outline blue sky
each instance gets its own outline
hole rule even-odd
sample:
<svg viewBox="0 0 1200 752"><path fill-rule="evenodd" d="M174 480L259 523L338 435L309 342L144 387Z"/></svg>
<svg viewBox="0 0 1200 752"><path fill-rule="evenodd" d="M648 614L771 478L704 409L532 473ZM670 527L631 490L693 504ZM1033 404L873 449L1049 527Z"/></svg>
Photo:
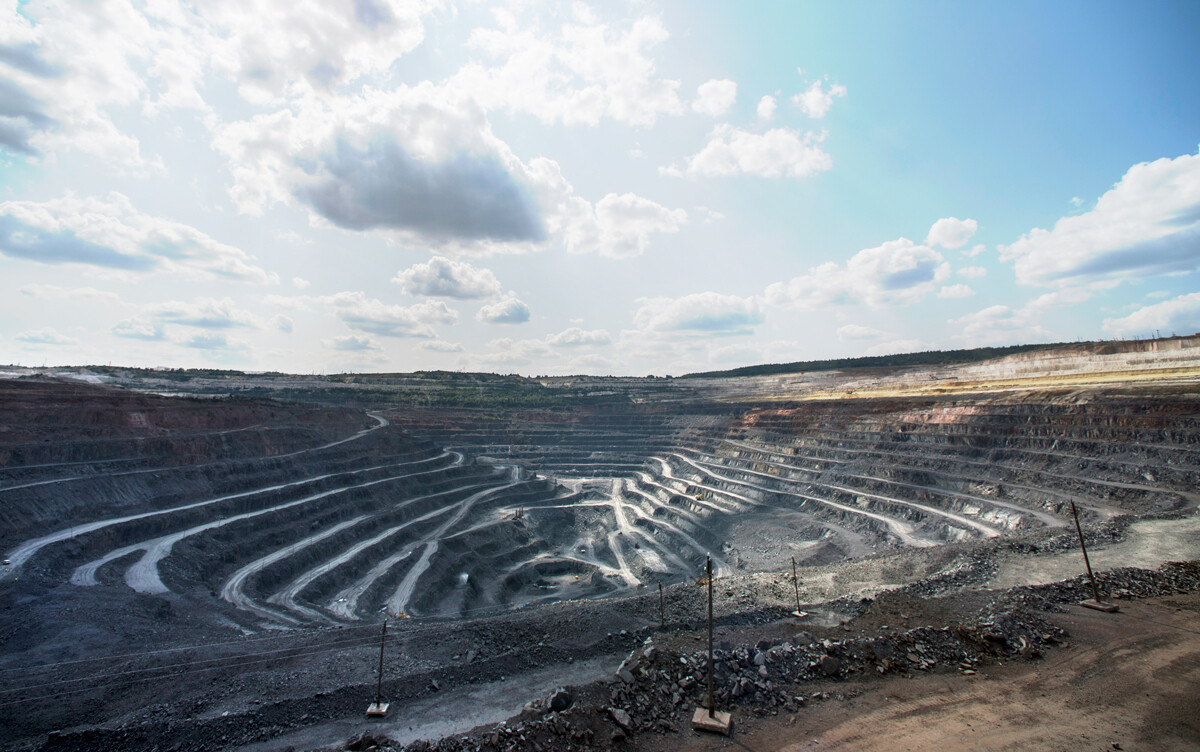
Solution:
<svg viewBox="0 0 1200 752"><path fill-rule="evenodd" d="M332 2L9 2L0 21L0 362L40 365L99 363L317 372L457 369L538 374L673 374L758 363L936 349L1200 331L1200 7L1193 3L618 3Z"/></svg>

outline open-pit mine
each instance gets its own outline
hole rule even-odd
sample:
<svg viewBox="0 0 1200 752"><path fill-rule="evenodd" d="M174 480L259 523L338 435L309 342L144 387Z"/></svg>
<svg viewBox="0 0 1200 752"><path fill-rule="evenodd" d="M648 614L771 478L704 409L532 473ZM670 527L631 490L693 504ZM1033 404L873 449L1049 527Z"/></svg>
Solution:
<svg viewBox="0 0 1200 752"><path fill-rule="evenodd" d="M6 748L56 750L317 748L359 737L358 749L443 738L444 749L600 749L686 728L704 683L688 679L706 611L698 581L710 556L726 657L718 680L723 703L794 710L805 680L935 669L936 638L893 665L882 647L833 649L830 641L891 599L959 598L952 619L964 630L1009 589L1054 587L1074 599L1082 574L1073 504L1106 590L1191 586L1159 565L1200 558L1200 336L1039 349L981 362L738 376L537 379L454 373L316 376L93 368L0 370L0 720ZM994 656L1021 656L1056 633L1049 626L991 639ZM382 624L387 620L382 691L391 715L369 723L361 714L375 697ZM898 640L927 607L914 602L874 629ZM541 699L563 684L587 687L552 708ZM635 647L643 666L614 681L612 672ZM525 732L494 725L528 704ZM654 675L648 637L674 662ZM737 639L756 638L739 674ZM652 706L635 689L655 681ZM1153 574L1112 578L1128 565Z"/></svg>

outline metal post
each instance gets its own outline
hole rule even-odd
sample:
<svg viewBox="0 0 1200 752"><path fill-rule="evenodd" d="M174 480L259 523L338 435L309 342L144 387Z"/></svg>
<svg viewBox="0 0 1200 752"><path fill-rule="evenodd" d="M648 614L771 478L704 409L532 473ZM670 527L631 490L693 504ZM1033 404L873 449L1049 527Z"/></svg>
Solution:
<svg viewBox="0 0 1200 752"><path fill-rule="evenodd" d="M665 631L665 605L663 587L661 583L658 583L658 588L660 599L660 631Z"/></svg>
<svg viewBox="0 0 1200 752"><path fill-rule="evenodd" d="M796 564L794 556L792 558L793 580L796 602L796 615L799 616L801 612L798 585L798 578Z"/></svg>
<svg viewBox="0 0 1200 752"><path fill-rule="evenodd" d="M379 661L377 687L376 705L381 704L382 698L382 682L384 655L384 647L386 635L387 620L385 616L383 623L381 638L381 643Z"/></svg>
<svg viewBox="0 0 1200 752"><path fill-rule="evenodd" d="M1096 603L1101 603L1100 598L1096 582L1090 564L1080 524L1076 507L1072 499L1070 503L1085 563L1086 570L1090 580L1094 599Z"/></svg>
<svg viewBox="0 0 1200 752"><path fill-rule="evenodd" d="M708 584L708 712L709 718L713 717L715 709L714 670L713 608L713 580L711 556L707 556L706 573Z"/></svg>

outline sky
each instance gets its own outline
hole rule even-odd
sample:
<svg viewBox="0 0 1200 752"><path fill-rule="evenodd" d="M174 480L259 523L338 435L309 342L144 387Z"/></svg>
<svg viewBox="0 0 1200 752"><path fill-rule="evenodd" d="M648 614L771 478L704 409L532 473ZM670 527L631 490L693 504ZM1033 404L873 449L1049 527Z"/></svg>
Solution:
<svg viewBox="0 0 1200 752"><path fill-rule="evenodd" d="M6 0L0 18L0 364L223 368L313 373L458 370L537 375L671 375L765 363L1026 343L1164 336L1200 329L1200 2L707 2L439 2L435 0Z"/></svg>

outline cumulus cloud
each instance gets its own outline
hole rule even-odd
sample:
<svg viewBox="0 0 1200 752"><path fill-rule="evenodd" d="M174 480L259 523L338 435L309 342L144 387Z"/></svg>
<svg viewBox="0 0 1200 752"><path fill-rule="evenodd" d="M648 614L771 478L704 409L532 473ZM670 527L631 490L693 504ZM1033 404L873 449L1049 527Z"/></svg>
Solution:
<svg viewBox="0 0 1200 752"><path fill-rule="evenodd" d="M938 219L932 226L925 241L927 245L940 247L949 250L955 250L964 246L976 232L979 225L975 219L960 220L954 217Z"/></svg>
<svg viewBox="0 0 1200 752"><path fill-rule="evenodd" d="M428 261L398 272L392 281L410 295L433 297L444 297L462 300L473 299L487 299L496 297L503 291L500 282L490 270L475 267L465 262L435 256Z"/></svg>
<svg viewBox="0 0 1200 752"><path fill-rule="evenodd" d="M596 125L604 118L641 126L653 125L661 115L680 115L685 109L678 95L679 81L655 76L655 63L647 52L670 36L659 18L652 16L640 17L622 29L580 17L581 24L564 24L556 31L544 31L534 19L518 18L507 11L496 11L499 28L473 30L467 47L486 56L494 64L468 63L446 82L449 88L466 93L485 108L528 113L547 123Z"/></svg>
<svg viewBox="0 0 1200 752"><path fill-rule="evenodd" d="M293 285L299 290L303 291L309 287L311 283L307 280L303 278L299 277L293 277L291 281Z"/></svg>
<svg viewBox="0 0 1200 752"><path fill-rule="evenodd" d="M844 97L847 89L841 85L835 84L825 89L820 81L814 81L805 92L794 95L791 101L809 117L815 119L823 118L832 106L834 98Z"/></svg>
<svg viewBox="0 0 1200 752"><path fill-rule="evenodd" d="M482 306L475 318L482 323L495 324L521 324L530 320L530 311L527 305L518 299L510 296L494 304Z"/></svg>
<svg viewBox="0 0 1200 752"><path fill-rule="evenodd" d="M770 95L765 95L760 99L756 108L756 112L758 117L763 120L770 120L773 118L777 108L777 102L776 98Z"/></svg>
<svg viewBox="0 0 1200 752"><path fill-rule="evenodd" d="M915 244L905 237L857 253L844 264L826 262L787 282L774 283L766 289L766 298L772 305L809 311L831 305L852 305L865 304L873 308L919 302L950 275L950 267L939 252L927 246Z"/></svg>
<svg viewBox="0 0 1200 752"><path fill-rule="evenodd" d="M258 283L275 283L279 278L253 263L251 257L241 249L221 243L193 227L138 212L124 195L113 192L102 198L81 198L71 194L44 202L10 201L0 203L0 254L47 264L79 264L126 272L173 271L192 275Z"/></svg>
<svg viewBox="0 0 1200 752"><path fill-rule="evenodd" d="M273 328L281 332L288 333L292 333L294 329L294 321L289 317L281 314L277 314L270 319L269 325Z"/></svg>
<svg viewBox="0 0 1200 752"><path fill-rule="evenodd" d="M980 266L970 266L968 267L964 267L957 270L958 275L971 279L981 278L987 275L987 268Z"/></svg>
<svg viewBox="0 0 1200 752"><path fill-rule="evenodd" d="M974 289L965 284L960 283L941 287L937 295L938 299L959 299L973 296L975 293Z"/></svg>
<svg viewBox="0 0 1200 752"><path fill-rule="evenodd" d="M585 204L576 206L565 234L567 250L573 253L597 253L604 256L619 258L641 255L649 245L652 233L676 233L687 220L687 213L682 209L671 210L654 202L631 193L621 195L608 194L592 207Z"/></svg>
<svg viewBox="0 0 1200 752"><path fill-rule="evenodd" d="M331 151L315 155L312 162L301 163L306 176L294 189L294 195L331 223L351 230L387 229L409 231L438 243L450 240L544 241L546 233L537 209L527 192L495 155L457 154L440 161L419 160L390 136L379 134L360 148L339 137Z"/></svg>
<svg viewBox="0 0 1200 752"><path fill-rule="evenodd" d="M344 335L340 336L321 340L321 345L326 348L341 351L377 351L382 348L369 337L353 335Z"/></svg>
<svg viewBox="0 0 1200 752"><path fill-rule="evenodd" d="M736 101L737 91L737 83L728 79L712 79L698 86L697 97L692 104L693 111L714 117L722 115L728 111Z"/></svg>
<svg viewBox="0 0 1200 752"><path fill-rule="evenodd" d="M381 336L432 339L437 336L432 326L454 324L458 318L457 312L449 308L442 301L428 301L409 306L390 305L376 299L369 298L362 292L346 291L315 299L330 307L336 316L351 329Z"/></svg>
<svg viewBox="0 0 1200 752"><path fill-rule="evenodd" d="M387 91L367 89L355 96L304 97L293 107L224 126L213 143L230 161L235 179L230 194L241 211L257 215L276 202L296 203L309 209L311 222L359 231L371 230L396 241L432 246L444 252L523 252L544 247L550 238L562 239L570 251L619 256L642 252L653 232L674 232L687 215L631 194L610 194L594 205L576 194L554 160L538 157L525 164L493 134L485 114L475 102L447 88L426 82L413 87L399 86Z"/></svg>
<svg viewBox="0 0 1200 752"><path fill-rule="evenodd" d="M215 31L211 40L213 65L238 82L241 95L259 103L272 99L300 81L315 88L332 88L370 73L384 73L398 57L416 48L424 38L422 19L437 3L408 0L355 0L351 3L297 3L286 0L219 0L200 5L198 16Z"/></svg>
<svg viewBox="0 0 1200 752"><path fill-rule="evenodd" d="M1200 293L1191 293L1158 303L1142 307L1123 317L1105 319L1102 326L1105 331L1118 336L1164 334L1187 334L1200 333Z"/></svg>
<svg viewBox="0 0 1200 752"><path fill-rule="evenodd" d="M634 316L635 325L644 330L659 332L676 332L742 334L750 333L753 327L763 322L764 316L758 300L752 297L745 298L708 291L684 296L679 298L643 298L638 301L639 307Z"/></svg>
<svg viewBox="0 0 1200 752"><path fill-rule="evenodd" d="M681 168L675 165L660 168L661 173L672 175L724 176L746 174L769 178L790 177L802 177L831 169L833 159L819 147L825 135L784 128L776 128L759 135L724 123L716 127L710 134L708 143Z"/></svg>
<svg viewBox="0 0 1200 752"><path fill-rule="evenodd" d="M28 331L15 335L16 340L27 344L61 346L75 345L80 343L75 339L61 334L52 328L43 328L43 329Z"/></svg>
<svg viewBox="0 0 1200 752"><path fill-rule="evenodd" d="M1043 341L1051 336L1051 331L1043 325L1047 312L1053 308L1076 305L1090 298L1093 292L1080 288L1069 288L1042 295L1018 308L1002 304L991 306L950 321L959 331L954 337L970 347Z"/></svg>
<svg viewBox="0 0 1200 752"><path fill-rule="evenodd" d="M837 329L837 336L843 341L868 340L887 336L887 332L872 327L850 324L841 327Z"/></svg>
<svg viewBox="0 0 1200 752"><path fill-rule="evenodd" d="M1059 219L1052 230L1035 228L1010 245L999 247L1002 260L1014 262L1017 279L1021 284L1046 286L1085 283L1091 281L1116 281L1200 270L1200 155L1184 155L1173 159L1165 158L1132 166L1115 186L1099 198L1092 210Z"/></svg>
<svg viewBox="0 0 1200 752"><path fill-rule="evenodd" d="M608 345L612 340L608 331L602 329L594 330L584 330L578 327L571 327L563 331L546 337L547 344L556 347L574 347L588 345Z"/></svg>
<svg viewBox="0 0 1200 752"><path fill-rule="evenodd" d="M986 249L985 245L981 244L977 244L971 248L959 252L964 256L970 258L976 257L983 253Z"/></svg>

